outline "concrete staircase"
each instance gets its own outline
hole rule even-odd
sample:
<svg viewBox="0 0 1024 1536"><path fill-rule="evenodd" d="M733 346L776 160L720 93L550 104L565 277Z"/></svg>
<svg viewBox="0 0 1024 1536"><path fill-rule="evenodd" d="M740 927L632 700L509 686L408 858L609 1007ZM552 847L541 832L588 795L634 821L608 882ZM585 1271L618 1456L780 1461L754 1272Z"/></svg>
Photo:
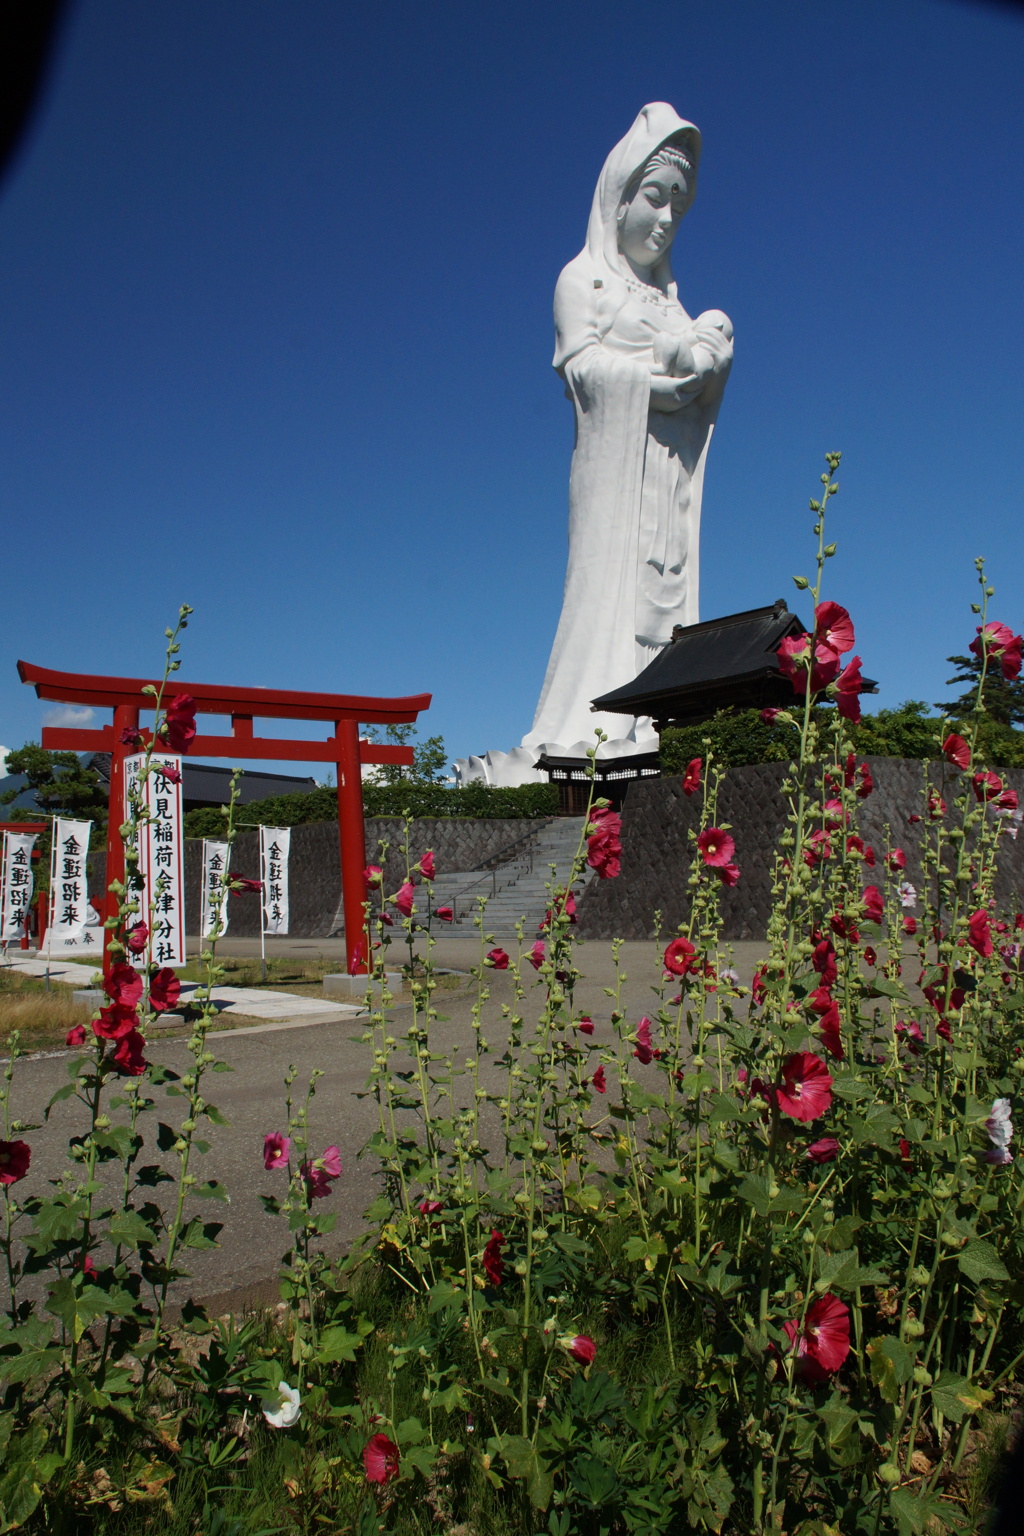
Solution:
<svg viewBox="0 0 1024 1536"><path fill-rule="evenodd" d="M433 922L431 926L437 936L472 936L476 931L473 921L479 910L479 898L486 897L484 926L498 940L514 940L517 921L524 920L524 933L531 942L549 904L548 885L563 883L569 874L584 822L582 817L564 817L539 824L532 838L515 849L507 861L490 871L442 872L433 884L429 908L452 907L457 915L452 923ZM421 922L427 917L426 888L417 890L416 916ZM579 893L594 873L587 868L576 888Z"/></svg>

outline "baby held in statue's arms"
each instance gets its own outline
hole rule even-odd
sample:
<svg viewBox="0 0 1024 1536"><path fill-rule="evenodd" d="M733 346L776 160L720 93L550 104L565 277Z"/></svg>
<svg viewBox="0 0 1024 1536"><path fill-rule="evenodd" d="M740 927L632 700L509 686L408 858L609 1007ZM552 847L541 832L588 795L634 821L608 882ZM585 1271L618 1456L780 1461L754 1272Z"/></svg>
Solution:
<svg viewBox="0 0 1024 1536"><path fill-rule="evenodd" d="M659 372L682 379L693 378L700 388L722 358L721 337L731 343L734 334L731 321L721 310L713 309L703 313L695 319L689 329L678 333L661 332L654 338L653 347L655 362Z"/></svg>

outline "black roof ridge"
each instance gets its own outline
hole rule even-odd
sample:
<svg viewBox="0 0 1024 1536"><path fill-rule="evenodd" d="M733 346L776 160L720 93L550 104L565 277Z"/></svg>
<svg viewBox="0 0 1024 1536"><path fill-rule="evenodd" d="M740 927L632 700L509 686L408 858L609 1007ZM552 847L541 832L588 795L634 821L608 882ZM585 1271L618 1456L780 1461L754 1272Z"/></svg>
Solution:
<svg viewBox="0 0 1024 1536"><path fill-rule="evenodd" d="M693 625L674 625L674 634L686 636L718 627L722 627L754 619L776 615L781 619L785 613L801 622L798 615L791 611L785 599L779 598L775 603L737 613L724 615L716 619L706 620Z"/></svg>

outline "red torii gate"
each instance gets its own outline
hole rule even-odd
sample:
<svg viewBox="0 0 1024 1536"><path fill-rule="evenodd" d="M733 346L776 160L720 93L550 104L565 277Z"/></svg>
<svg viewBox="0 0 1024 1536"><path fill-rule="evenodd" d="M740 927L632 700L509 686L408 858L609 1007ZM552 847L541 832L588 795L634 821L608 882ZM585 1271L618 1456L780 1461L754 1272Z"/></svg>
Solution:
<svg viewBox="0 0 1024 1536"><path fill-rule="evenodd" d="M361 779L361 764L411 766L412 747L373 744L358 737L358 722L381 724L413 723L431 703L431 694L386 698L186 683L174 676L164 690L165 703L177 692L191 695L198 713L231 716L231 736L195 735L189 751L201 756L336 764L341 871L348 971L362 975L367 965L361 949L366 895L364 871L366 858ZM41 743L44 749L111 753L107 849L107 883L124 878L124 855L119 829L125 818L123 761L134 749L121 741L122 732L139 729L140 712L154 709L153 695L142 691L152 684L145 680L57 672L18 661L20 680L34 686L40 700L112 709L113 722L98 729L43 727ZM252 722L256 719L277 718L333 722L334 735L319 741L254 737ZM117 915L117 901L108 894L104 902L104 917Z"/></svg>

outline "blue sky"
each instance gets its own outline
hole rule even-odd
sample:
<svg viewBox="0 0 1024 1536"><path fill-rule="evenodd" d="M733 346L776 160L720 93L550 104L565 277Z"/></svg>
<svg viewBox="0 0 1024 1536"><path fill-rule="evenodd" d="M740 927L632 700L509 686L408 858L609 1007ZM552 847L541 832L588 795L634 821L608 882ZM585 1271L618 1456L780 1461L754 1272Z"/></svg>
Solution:
<svg viewBox="0 0 1024 1536"><path fill-rule="evenodd" d="M736 324L736 360L709 461L702 541L702 617L794 596L789 576L810 567L808 502L826 449L843 449L830 594L852 609L865 670L882 681L880 702L943 697L948 655L972 638L973 556L989 557L997 618L1021 627L1024 250L1024 18L947 0L639 5L439 1L362 7L325 0L177 0L173 6L82 0L72 16L35 127L0 197L0 503L7 560L0 656L0 742L36 737L47 708L16 680L16 657L65 668L143 676L159 665L162 631L183 599L197 609L182 652L184 679L357 692L434 692L424 730L443 733L451 755L514 745L529 728L561 602L572 417L551 366L551 295L560 267L581 248L594 183L604 157L645 101L665 99L702 128L704 153L697 199L675 244L680 295L691 312L721 306Z"/></svg>

